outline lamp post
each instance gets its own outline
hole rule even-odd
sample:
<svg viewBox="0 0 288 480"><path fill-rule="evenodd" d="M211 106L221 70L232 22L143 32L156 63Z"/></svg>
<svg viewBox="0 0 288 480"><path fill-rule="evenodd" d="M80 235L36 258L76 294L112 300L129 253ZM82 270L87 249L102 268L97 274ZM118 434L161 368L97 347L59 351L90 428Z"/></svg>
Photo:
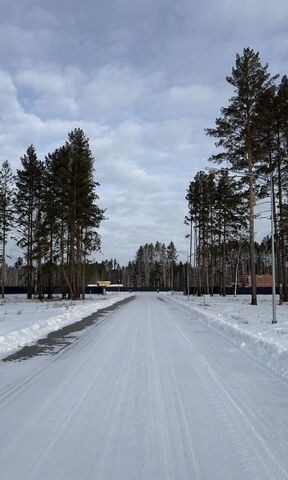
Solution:
<svg viewBox="0 0 288 480"><path fill-rule="evenodd" d="M276 303L276 279L275 256L274 232L274 206L273 183L273 171L271 168L270 174L270 178L271 200L270 204L271 208L271 252L272 274L272 324L277 324ZM235 172L226 168L227 172L235 173L234 177L237 177L237 174L241 179L241 175L247 175L247 172ZM206 170L217 171L221 171L221 169L210 167L206 167ZM267 180L263 175L259 174L255 176L262 179Z"/></svg>
<svg viewBox="0 0 288 480"><path fill-rule="evenodd" d="M192 218L190 218L190 233L189 250L189 275L188 292L188 299L189 301L190 293L190 276L191 270L192 264L191 266L192 260L192 231L193 227L192 222Z"/></svg>

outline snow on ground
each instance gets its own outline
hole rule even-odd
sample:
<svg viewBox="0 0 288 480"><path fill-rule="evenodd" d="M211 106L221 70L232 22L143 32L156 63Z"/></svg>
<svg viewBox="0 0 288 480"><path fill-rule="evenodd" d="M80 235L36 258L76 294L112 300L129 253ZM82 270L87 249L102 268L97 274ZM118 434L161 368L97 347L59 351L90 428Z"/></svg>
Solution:
<svg viewBox="0 0 288 480"><path fill-rule="evenodd" d="M251 299L250 295L240 295L236 297L230 295L225 297L219 296L208 296L208 305L204 305L204 297L198 297L190 296L189 300L183 295L175 292L170 298L196 311L213 327L229 338L232 342L283 377L288 379L288 304L277 305L277 323L272 325L272 297L269 295L258 295L258 305L254 306L250 305Z"/></svg>
<svg viewBox="0 0 288 480"><path fill-rule="evenodd" d="M104 295L89 295L85 301L55 300L51 301L27 300L25 295L8 295L0 301L0 357L32 343L54 331L58 330L67 325L78 321L102 308L106 308L123 299L130 294L115 292Z"/></svg>
<svg viewBox="0 0 288 480"><path fill-rule="evenodd" d="M270 295L258 295L258 306L250 306L250 295L229 296L223 297L219 296L209 297L209 305L204 305L204 297L195 297L191 296L189 301L181 294L175 292L172 296L169 292L168 296L175 301L182 304L195 311L213 327L222 333L241 349L271 368L283 377L288 379L288 304L277 305L277 324L272 325L272 300ZM105 308L130 295L117 292L105 295L93 295L84 301L73 302L66 300L57 300L40 302L36 299L27 301L24 295L8 295L5 299L0 301L0 358L47 335L51 332L59 329L66 325L76 322L100 309Z"/></svg>
<svg viewBox="0 0 288 480"><path fill-rule="evenodd" d="M1 362L0 411L0 453L1 479L6 480L213 480L288 480L287 440L288 436L288 383L260 364L208 325L204 316L192 307L191 301L186 308L180 301L152 293L136 293L134 300L103 316L103 320L80 332L68 346L53 353L49 352L21 361Z"/></svg>

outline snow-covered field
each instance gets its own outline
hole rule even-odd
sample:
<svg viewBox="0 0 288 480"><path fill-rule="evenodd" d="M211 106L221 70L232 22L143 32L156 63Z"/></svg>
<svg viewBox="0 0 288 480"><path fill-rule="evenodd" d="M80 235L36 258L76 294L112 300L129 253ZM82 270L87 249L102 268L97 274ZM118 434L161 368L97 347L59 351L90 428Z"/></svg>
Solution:
<svg viewBox="0 0 288 480"><path fill-rule="evenodd" d="M72 302L68 300L57 300L40 302L39 300L26 300L26 295L8 295L0 301L0 358L24 346L32 343L54 331L58 330L67 325L78 321L102 308L106 308L127 297L130 294L114 292L106 295L89 295L85 301Z"/></svg>
<svg viewBox="0 0 288 480"><path fill-rule="evenodd" d="M230 339L209 326L206 315L200 313L205 307L197 306L180 297L162 296L155 293L137 293L132 301L104 314L101 322L96 322L76 333L66 347L24 359L1 362L0 409L0 453L1 479L6 480L222 480L288 480L287 442L288 438L288 383L243 351L240 346L244 340L238 336L238 345L233 345ZM216 315L214 307L204 310Z"/></svg>
<svg viewBox="0 0 288 480"><path fill-rule="evenodd" d="M272 325L272 299L270 295L258 295L258 305L254 306L250 305L251 298L250 295L228 296L224 297L220 296L208 296L208 305L204 305L204 297L198 297L190 296L189 302L183 294L174 294L169 297L198 312L210 325L222 333L243 350L255 357L262 363L271 368L283 377L288 378L288 304L277 305L277 323Z"/></svg>
<svg viewBox="0 0 288 480"><path fill-rule="evenodd" d="M250 306L250 295L229 296L223 297L219 296L209 297L209 305L204 305L204 298L191 296L189 301L181 294L177 293L172 294L163 294L164 295L198 313L200 318L227 337L236 345L285 378L288 378L288 304L277 305L277 324L272 325L272 301L269 295L258 295L258 306ZM73 302L66 300L57 300L41 302L34 300L27 301L24 295L8 296L0 302L0 358L24 346L32 343L52 332L77 321L101 309L112 305L116 302L130 295L129 293L108 293L106 296L94 295L84 301Z"/></svg>

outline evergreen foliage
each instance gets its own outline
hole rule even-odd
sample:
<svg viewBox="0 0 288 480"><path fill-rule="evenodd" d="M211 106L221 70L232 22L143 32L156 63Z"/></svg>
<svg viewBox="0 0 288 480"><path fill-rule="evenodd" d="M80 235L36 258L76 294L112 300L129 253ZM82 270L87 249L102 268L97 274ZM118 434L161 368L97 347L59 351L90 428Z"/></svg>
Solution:
<svg viewBox="0 0 288 480"><path fill-rule="evenodd" d="M12 170L8 161L7 160L2 163L0 171L0 231L1 253L1 292L2 298L4 298L6 279L6 253L7 237L9 232L11 231L14 224L13 191L13 175Z"/></svg>
<svg viewBox="0 0 288 480"><path fill-rule="evenodd" d="M256 274L254 241L255 243L254 222L255 186L257 182L257 172L263 160L263 142L261 136L263 129L262 118L259 114L259 107L261 100L274 85L277 76L271 77L268 71L268 65L262 65L258 53L249 48L244 48L242 55L237 54L235 66L232 70L231 76L226 77L227 82L234 88L234 95L230 98L228 106L221 109L221 116L215 120L216 127L207 129L207 134L218 139L216 146L223 148L220 153L211 157L211 160L217 163L224 163L235 171L245 174L245 178L249 189L249 213L250 235L250 265L252 284L252 304L257 304L256 287Z"/></svg>
<svg viewBox="0 0 288 480"><path fill-rule="evenodd" d="M104 211L99 208L97 204L98 196L95 189L99 185L94 179L94 160L89 146L89 142L82 129L75 129L69 133L67 143L46 156L45 163L38 160L35 149L32 144L21 159L22 169L17 170L16 183L16 192L14 204L17 215L17 227L18 239L17 243L24 251L28 298L32 298L32 289L36 290L40 299L43 294L43 287L44 277L47 277L48 289L48 297L52 296L53 273L56 267L60 265L61 275L60 285L63 297L66 293L68 286L70 299L85 297L85 266L91 253L100 249L101 242L97 230L104 217Z"/></svg>
<svg viewBox="0 0 288 480"><path fill-rule="evenodd" d="M42 252L41 209L43 170L43 163L38 159L34 146L32 144L21 159L22 169L17 169L16 184L15 206L17 214L17 224L18 240L17 244L24 249L24 254L26 262L27 288L27 298L32 298L34 260L36 256L38 261Z"/></svg>
<svg viewBox="0 0 288 480"><path fill-rule="evenodd" d="M214 283L221 287L223 295L225 295L227 260L227 245L232 243L237 238L238 232L246 223L245 218L245 209L244 196L241 191L241 183L235 179L230 177L226 169L217 173L213 172L206 173L201 171L196 174L187 191L186 199L188 202L189 217L194 223L196 242L196 247L195 251L197 268L197 287L198 293L208 293L213 292Z"/></svg>

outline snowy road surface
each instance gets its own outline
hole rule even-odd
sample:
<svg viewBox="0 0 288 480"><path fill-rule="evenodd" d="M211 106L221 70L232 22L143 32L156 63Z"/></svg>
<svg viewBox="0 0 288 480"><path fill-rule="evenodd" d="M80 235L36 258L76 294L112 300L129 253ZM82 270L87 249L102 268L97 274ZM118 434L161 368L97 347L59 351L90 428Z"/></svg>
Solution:
<svg viewBox="0 0 288 480"><path fill-rule="evenodd" d="M273 480L288 479L288 384L247 355L198 319L196 313L166 297L153 294L138 294L134 300L109 313L104 320L81 331L76 341L54 355L48 354L18 362L1 362L0 421L0 475L2 480L118 480L123 479L170 480Z"/></svg>

